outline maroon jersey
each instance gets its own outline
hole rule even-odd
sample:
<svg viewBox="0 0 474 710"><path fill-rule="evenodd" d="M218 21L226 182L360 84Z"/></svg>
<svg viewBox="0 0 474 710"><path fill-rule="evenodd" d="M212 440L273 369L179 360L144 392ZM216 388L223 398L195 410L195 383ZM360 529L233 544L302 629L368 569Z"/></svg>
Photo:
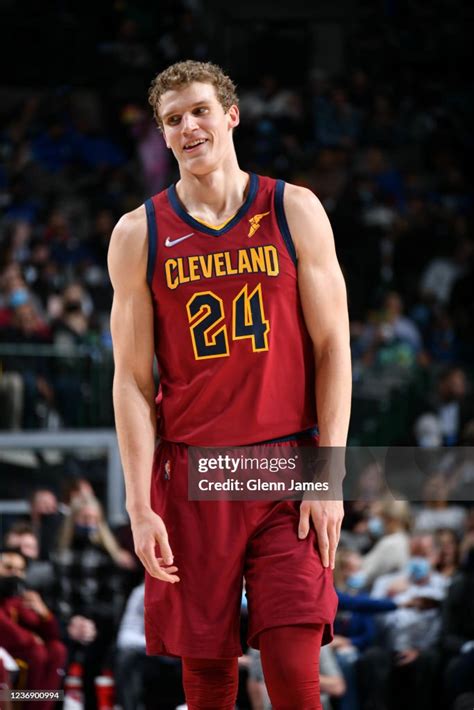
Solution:
<svg viewBox="0 0 474 710"><path fill-rule="evenodd" d="M212 228L191 217L180 204L174 185L145 202L149 239L148 278L154 305L155 349L159 368L162 393L159 435L166 440L204 446L251 444L289 435L312 427L316 424L313 347L303 318L297 283L296 256L283 209L284 182L251 174L247 198L234 217L220 228Z"/></svg>

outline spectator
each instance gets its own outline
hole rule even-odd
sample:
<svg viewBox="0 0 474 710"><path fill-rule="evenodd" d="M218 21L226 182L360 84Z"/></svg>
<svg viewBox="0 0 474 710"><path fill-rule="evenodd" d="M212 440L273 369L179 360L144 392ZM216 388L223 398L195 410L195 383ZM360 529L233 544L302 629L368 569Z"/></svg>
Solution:
<svg viewBox="0 0 474 710"><path fill-rule="evenodd" d="M0 341L10 345L31 346L31 352L27 354L14 354L3 357L3 367L5 371L20 374L24 388L16 390L18 399L15 401L16 419L20 419L19 411L22 409L21 419L23 427L28 428L38 426L41 402L51 407L54 401L54 393L51 383L51 375L45 358L40 356L33 358L34 346L47 344L49 340L49 330L31 301L27 290L21 287L11 293L9 303L12 310L11 324L0 330Z"/></svg>
<svg viewBox="0 0 474 710"><path fill-rule="evenodd" d="M341 86L335 86L330 91L328 97L318 97L313 108L314 114L315 137L320 146L326 147L350 149L354 147L360 131L360 117L356 109L350 104L345 89Z"/></svg>
<svg viewBox="0 0 474 710"><path fill-rule="evenodd" d="M459 534L463 531L466 515L465 509L459 505L453 504L449 504L449 496L450 486L446 476L442 473L434 473L425 480L422 490L423 506L416 511L415 524L415 530L418 532L425 531L434 533L437 529L444 528L448 528Z"/></svg>
<svg viewBox="0 0 474 710"><path fill-rule="evenodd" d="M438 417L443 435L443 443L447 446L455 445L459 441L460 433L465 425L473 416L473 404L470 396L468 381L465 371L457 366L451 366L442 372L438 378L436 389L420 407L420 415L429 412Z"/></svg>
<svg viewBox="0 0 474 710"><path fill-rule="evenodd" d="M53 608L54 573L53 565L49 560L39 560L39 541L34 531L33 526L29 523L20 521L11 526L5 536L5 548L10 549L19 549L28 562L25 580L29 589L32 589L39 593L46 603L49 608Z"/></svg>
<svg viewBox="0 0 474 710"><path fill-rule="evenodd" d="M405 567L409 556L409 536L407 531L410 523L410 509L408 504L401 500L389 500L381 504L380 512L383 534L370 551L362 559L362 571L365 576L366 584L371 585L375 579L380 575L401 570Z"/></svg>
<svg viewBox="0 0 474 710"><path fill-rule="evenodd" d="M430 576L430 585L438 587L442 595L449 581L436 569L439 552L433 534L429 533L419 533L413 535L410 541L410 558L422 558L427 561L428 567L431 571ZM389 598L394 599L396 595L406 592L411 583L410 572L410 564L408 562L404 569L398 572L381 575L376 579L371 590L371 597L375 599L380 599Z"/></svg>
<svg viewBox="0 0 474 710"><path fill-rule="evenodd" d="M457 240L452 248L452 255L441 258L435 258L429 262L421 278L420 287L422 296L429 296L435 299L442 305L448 305L450 298L453 284L467 273L469 262L473 252L472 244L470 240L464 237Z"/></svg>
<svg viewBox="0 0 474 710"><path fill-rule="evenodd" d="M410 319L403 315L403 305L400 295L394 291L385 296L383 307L375 323L370 324L365 327L356 346L356 352L360 353L366 363L413 365L417 356L421 352L422 343L420 334L416 326Z"/></svg>
<svg viewBox="0 0 474 710"><path fill-rule="evenodd" d="M171 666L174 673L176 685L180 684L181 668L179 660L154 657L146 655L146 649L144 623L144 583L133 590L129 598L118 630L115 659L115 673L117 700L123 710L136 710L140 705L142 700L150 696L150 689L154 697L165 665ZM176 704L184 701L184 694L174 699Z"/></svg>
<svg viewBox="0 0 474 710"><path fill-rule="evenodd" d="M463 693L474 691L474 547L470 546L466 551L460 573L454 578L448 593L444 607L441 639L444 656L443 660L446 701L447 707L451 708L455 699Z"/></svg>
<svg viewBox="0 0 474 710"><path fill-rule="evenodd" d="M97 632L95 639L88 645L71 644L70 656L81 658L84 664L84 682L86 710L95 710L94 677L100 673L104 664L110 664L112 647L115 639L117 625L123 609L124 600L123 595L124 577L128 570L134 569L135 563L130 553L120 548L107 525L99 502L93 497L79 497L72 502L70 513L65 517L59 536L58 550L54 558L58 581L58 600L61 616L66 623L73 616L79 616L94 622Z"/></svg>
<svg viewBox="0 0 474 710"><path fill-rule="evenodd" d="M370 649L366 652L360 662L361 682L367 701L374 703L376 707L399 707L405 705L428 710L433 707L436 695L435 682L438 673L439 659L437 648L441 631L441 604L445 595L445 586L440 585L427 557L412 556L407 566L407 587L393 596L393 600L400 608L385 615L380 623L384 628L383 646Z"/></svg>
<svg viewBox="0 0 474 710"><path fill-rule="evenodd" d="M0 554L0 637L7 652L27 664L26 687L31 690L57 690L61 688L66 660L66 648L60 641L58 625L55 618L38 593L25 587L24 583L27 561L19 550L2 550ZM22 705L25 710L52 710L56 703L50 700L42 701L26 702Z"/></svg>
<svg viewBox="0 0 474 710"><path fill-rule="evenodd" d="M396 609L396 604L389 600L384 601L372 599L360 593L365 583L364 575L361 571L361 557L356 551L340 549L337 554L334 580L339 599L339 605L334 627L335 635L331 647L342 670L346 686L346 691L339 701L340 710L358 710L359 706L357 686L356 665L360 653L370 646L375 637L375 624L371 614Z"/></svg>
<svg viewBox="0 0 474 710"><path fill-rule="evenodd" d="M455 531L450 528L441 528L436 531L435 535L438 552L435 568L437 572L451 582L459 570L460 558L460 541Z"/></svg>

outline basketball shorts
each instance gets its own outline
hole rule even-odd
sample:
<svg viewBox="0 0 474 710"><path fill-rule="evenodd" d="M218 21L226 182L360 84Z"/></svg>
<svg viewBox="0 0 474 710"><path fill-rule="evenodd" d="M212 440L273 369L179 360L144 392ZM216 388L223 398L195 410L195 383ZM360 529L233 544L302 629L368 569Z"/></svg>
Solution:
<svg viewBox="0 0 474 710"><path fill-rule="evenodd" d="M309 624L325 624L323 644L332 640L332 626L337 608L337 596L334 589L332 570L322 566L313 526L305 540L298 540L299 501L238 501L234 500L188 501L188 446L161 440L155 452L151 488L151 502L153 510L164 519L180 582L173 584L145 575L145 630L148 655L186 656L200 658L230 658L242 655L240 640L240 611L244 578L248 607L248 642L253 648L259 649L259 634L266 629L278 626ZM297 441L289 441L287 446L295 446ZM157 545L156 554L161 556Z"/></svg>

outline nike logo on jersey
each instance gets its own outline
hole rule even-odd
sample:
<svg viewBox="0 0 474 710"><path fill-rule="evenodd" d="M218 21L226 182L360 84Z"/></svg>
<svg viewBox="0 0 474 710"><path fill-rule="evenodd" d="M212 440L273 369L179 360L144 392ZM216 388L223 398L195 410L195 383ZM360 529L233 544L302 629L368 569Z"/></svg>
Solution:
<svg viewBox="0 0 474 710"><path fill-rule="evenodd" d="M264 212L266 213L257 214L250 218L249 221L250 227L248 235L250 239L260 227L260 221L266 216L270 214L270 212Z"/></svg>
<svg viewBox="0 0 474 710"><path fill-rule="evenodd" d="M171 241L170 237L168 237L165 241L165 246L168 247L172 247L181 242L193 236L194 234L195 233L191 233Z"/></svg>

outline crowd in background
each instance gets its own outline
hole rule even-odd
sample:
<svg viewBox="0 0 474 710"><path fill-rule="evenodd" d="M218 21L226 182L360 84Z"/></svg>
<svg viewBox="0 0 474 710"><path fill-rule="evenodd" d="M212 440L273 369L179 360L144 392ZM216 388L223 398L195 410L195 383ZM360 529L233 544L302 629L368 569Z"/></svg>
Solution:
<svg viewBox="0 0 474 710"><path fill-rule="evenodd" d="M411 505L384 492L385 479L374 462L362 472L358 499L346 501L346 511L334 575L339 604L332 643L321 651L320 681L325 710L394 710L403 706L426 710L464 710L474 699L474 505L450 502L450 478L437 471L425 477L421 503ZM4 649L18 662L27 663L26 687L55 690L64 687L66 673L81 677L85 710L102 710L97 700L97 676L114 678L117 705L124 710L152 709L172 710L183 701L179 659L146 657L143 610L144 600L143 570L134 553L130 529L126 525L110 530L90 482L73 478L58 499L53 490L39 489L33 493L29 517L10 517L5 527L0 554L0 636ZM245 653L239 660L241 680L238 703L240 710L270 708L258 652L246 646L246 597L244 588L242 600L242 640ZM31 708L50 710L55 703L35 701ZM472 477L472 460L463 473Z"/></svg>
<svg viewBox="0 0 474 710"><path fill-rule="evenodd" d="M436 399L436 377L455 365L464 370L465 390L452 396L454 403L469 398L474 345L471 317L473 310L473 262L470 116L473 108L469 79L424 75L424 66L405 68L388 80L382 66L353 66L337 76L312 65L303 66L292 82L285 82L265 65L253 80L241 75L235 61L225 68L237 77L242 121L234 136L242 168L282 178L313 189L321 200L333 224L338 254L347 281L352 332L355 395L373 397L374 373L378 397L410 382L420 370L428 374L427 385ZM65 427L92 424L72 402L90 403L93 386L88 368L98 351L110 353L109 314L112 291L105 266L110 233L119 217L177 178L176 165L152 119L146 100L146 87L156 70L181 57L209 58L208 35L199 3L187 3L173 12L168 5L154 34L136 6L114 16L107 41L95 38L94 58L103 73L91 74L89 83L26 91L4 91L0 145L0 339L2 422L4 428ZM50 346L64 357L55 359L47 349L33 361L31 354L38 345ZM456 441L462 440L464 420L457 425ZM112 408L98 425L111 425ZM220 56L219 42L213 42L214 54ZM412 422L404 422L412 437ZM365 39L373 38L368 24Z"/></svg>
<svg viewBox="0 0 474 710"><path fill-rule="evenodd" d="M247 76L241 74L237 56L223 63L239 85L241 123L234 135L242 168L307 186L317 194L329 215L348 289L354 373L354 402L389 402L393 390L416 393L397 430L391 427L383 442L427 446L472 444L474 436L472 382L474 355L474 255L472 227L472 78L450 70L455 41L445 24L446 53L431 76L422 60L440 49L428 43L420 56L417 33L426 8L416 2L395 17L388 14L382 23L368 24L348 42L347 69L338 76L309 62L290 78L272 71L271 61ZM31 66L18 57L28 88L2 87L0 141L0 429L68 428L84 425L94 394L93 364L111 357L109 314L112 294L106 268L107 245L116 220L177 178L176 167L146 104L146 89L155 72L181 58L220 60L225 54L221 38L212 35L201 2L162 3L157 11L135 4L104 4L103 24L77 16L68 3L57 3L62 32L54 32L46 12L43 44L48 80L31 80ZM333 707L342 710L389 710L393 707L461 708L474 674L474 516L468 503L449 504L451 489L442 471L434 471L419 506L381 499L377 470L368 470L363 502L348 504L335 576L340 601L335 640L321 658L321 687ZM82 479L65 492L37 491L32 498L31 519L6 525L0 564L0 629L11 639L10 652L29 661L41 678L40 688L59 687L72 661L81 666L88 709L94 707L94 677L105 669L113 673L123 709L136 708L140 692L149 703L157 683L171 705L180 702L179 664L144 657L142 577L127 528L110 532L92 486ZM257 652L249 651L240 662L254 710L268 706ZM112 426L111 407L99 424ZM366 59L354 49L358 41L366 47ZM65 56L62 67L55 52L60 43ZM74 47L81 43L83 62L77 62ZM442 18L432 32L443 33ZM76 81L64 81L66 69ZM372 50L378 62L366 61ZM10 6L15 22L23 22Z"/></svg>

